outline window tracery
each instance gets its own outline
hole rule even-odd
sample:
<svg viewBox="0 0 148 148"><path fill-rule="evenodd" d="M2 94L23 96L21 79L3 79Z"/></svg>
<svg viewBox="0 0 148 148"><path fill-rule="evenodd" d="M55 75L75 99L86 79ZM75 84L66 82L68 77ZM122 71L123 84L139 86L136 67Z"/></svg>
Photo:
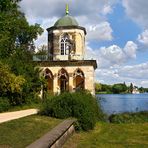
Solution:
<svg viewBox="0 0 148 148"><path fill-rule="evenodd" d="M60 47L61 52L61 55L69 55L71 47L69 36L67 33L62 36L60 44L62 45L60 45L61 49Z"/></svg>

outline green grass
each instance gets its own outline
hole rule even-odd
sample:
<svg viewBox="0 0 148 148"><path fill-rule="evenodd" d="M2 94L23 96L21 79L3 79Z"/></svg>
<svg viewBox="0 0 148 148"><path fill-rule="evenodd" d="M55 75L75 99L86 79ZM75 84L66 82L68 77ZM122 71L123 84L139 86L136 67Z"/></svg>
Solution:
<svg viewBox="0 0 148 148"><path fill-rule="evenodd" d="M131 112L132 113L126 112L124 113L114 114L109 117L109 121L112 123L141 123L148 122L148 111L142 111L140 112L133 113Z"/></svg>
<svg viewBox="0 0 148 148"><path fill-rule="evenodd" d="M0 148L11 148L23 148L30 144L37 139L53 128L63 120L61 120L44 116L34 115L33 116L29 116L24 118L19 119L4 123L0 124Z"/></svg>
<svg viewBox="0 0 148 148"><path fill-rule="evenodd" d="M76 133L68 140L64 147L65 148L108 148L147 148L148 146L148 123L139 123L121 124L101 123L97 123L97 124L94 130L88 132L84 132Z"/></svg>

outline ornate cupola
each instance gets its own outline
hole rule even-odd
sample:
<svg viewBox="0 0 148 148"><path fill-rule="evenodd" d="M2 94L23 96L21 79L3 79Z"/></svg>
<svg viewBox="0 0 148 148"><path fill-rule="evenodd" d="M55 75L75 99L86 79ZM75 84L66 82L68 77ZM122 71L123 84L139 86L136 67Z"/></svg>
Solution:
<svg viewBox="0 0 148 148"><path fill-rule="evenodd" d="M85 39L86 31L84 27L79 26L79 25L75 18L69 15L69 9L67 4L66 7L66 12L65 16L57 20L53 26L47 29L48 33L48 55L49 59L53 61L66 60L82 60L84 59L85 47Z"/></svg>
<svg viewBox="0 0 148 148"><path fill-rule="evenodd" d="M66 15L63 17L57 20L55 24L53 25L57 27L66 26L79 26L79 25L75 18L69 15L69 9L67 4L66 7Z"/></svg>

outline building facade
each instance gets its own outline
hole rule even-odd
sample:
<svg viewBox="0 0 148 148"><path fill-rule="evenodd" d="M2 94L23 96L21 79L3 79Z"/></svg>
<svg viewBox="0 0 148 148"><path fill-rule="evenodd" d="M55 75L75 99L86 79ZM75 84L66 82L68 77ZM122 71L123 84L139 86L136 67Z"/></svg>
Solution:
<svg viewBox="0 0 148 148"><path fill-rule="evenodd" d="M48 33L48 55L46 59L42 60L36 60L36 61L40 67L43 76L47 79L48 85L48 91L55 93L60 93L66 91L72 92L85 89L90 91L93 94L95 94L94 79L94 74L95 70L97 67L96 61L94 60L86 60L84 59L85 51L85 41L86 31L84 27L79 26L78 22L71 16L70 16L68 11L68 7L67 6L65 16L61 18L55 22L54 26L51 27L47 29Z"/></svg>

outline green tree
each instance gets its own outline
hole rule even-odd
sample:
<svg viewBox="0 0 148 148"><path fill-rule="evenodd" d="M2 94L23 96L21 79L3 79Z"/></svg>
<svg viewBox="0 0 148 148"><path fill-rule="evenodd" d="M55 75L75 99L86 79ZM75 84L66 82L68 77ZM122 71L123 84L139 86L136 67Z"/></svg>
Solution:
<svg viewBox="0 0 148 148"><path fill-rule="evenodd" d="M140 93L144 93L144 91L145 91L143 87L140 87L139 89Z"/></svg>
<svg viewBox="0 0 148 148"><path fill-rule="evenodd" d="M0 80L0 97L5 97L5 96L9 98L10 102L10 103L14 104L13 103L17 104L18 102L18 98L15 97L20 97L22 92L24 83L25 83L25 78L24 80L23 76L17 76L13 73L11 72L9 67L6 65L4 65L1 61L0 64L0 77L1 75Z"/></svg>
<svg viewBox="0 0 148 148"><path fill-rule="evenodd" d="M103 86L99 83L95 83L95 91L97 92L101 91L102 87Z"/></svg>
<svg viewBox="0 0 148 148"><path fill-rule="evenodd" d="M37 55L47 55L48 53L47 46L45 45L43 45L37 48L36 56Z"/></svg>
<svg viewBox="0 0 148 148"><path fill-rule="evenodd" d="M114 84L112 87L112 92L116 94L123 93L125 93L127 91L127 87L125 83L121 84L123 83L118 83L120 84Z"/></svg>
<svg viewBox="0 0 148 148"><path fill-rule="evenodd" d="M23 83L21 97L24 102L26 102L25 98L30 98L34 96L35 92L37 92L40 86L39 71L34 69L36 65L32 62L32 58L34 51L35 47L34 45L34 41L43 31L43 29L37 24L33 25L29 25L29 24L26 19L24 14L20 11L19 6L19 2L22 0L1 0L0 3L0 59L2 63L8 65L10 68L9 73L11 73L8 78L7 80L15 78L15 75L17 78L15 82L15 83L21 81L21 77L25 79L25 82ZM15 89L14 85L15 84L11 85L12 90L16 91L16 87ZM7 91L6 95L10 96ZM15 98L15 93L13 93L14 97L12 98Z"/></svg>
<svg viewBox="0 0 148 148"><path fill-rule="evenodd" d="M17 48L21 48L21 50L34 50L34 39L37 39L37 36L41 34L43 30L42 30L38 24L33 25L29 25L23 13L21 11L20 13L18 2L21 0L7 0L3 1L0 1L0 43L0 57L3 58L7 58L14 54L17 49Z"/></svg>
<svg viewBox="0 0 148 148"><path fill-rule="evenodd" d="M102 86L101 91L103 91L109 93L113 92L112 91L112 86L110 85L105 84L101 84L101 88Z"/></svg>
<svg viewBox="0 0 148 148"><path fill-rule="evenodd" d="M132 93L134 88L133 84L131 83L129 88L129 92Z"/></svg>

